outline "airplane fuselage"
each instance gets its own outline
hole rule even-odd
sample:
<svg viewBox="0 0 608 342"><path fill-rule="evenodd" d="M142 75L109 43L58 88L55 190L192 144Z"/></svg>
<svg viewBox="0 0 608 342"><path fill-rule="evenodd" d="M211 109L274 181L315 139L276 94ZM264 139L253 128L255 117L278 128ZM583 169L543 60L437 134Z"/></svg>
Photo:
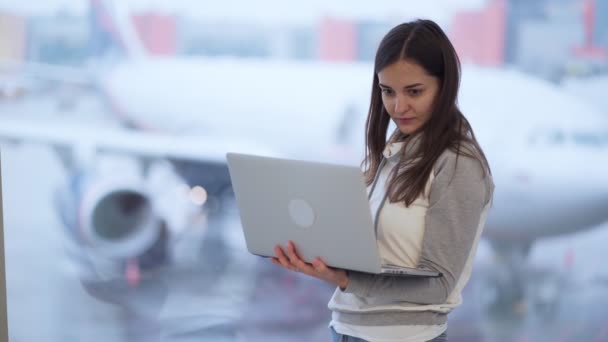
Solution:
<svg viewBox="0 0 608 342"><path fill-rule="evenodd" d="M121 65L105 79L106 90L124 111L123 116L141 128L165 131L170 134L185 134L244 139L263 145L285 157L343 162L358 164L362 157L365 119L368 107L373 68L371 64L348 65L336 63L253 61L198 59L150 59L141 63ZM491 239L510 241L532 241L543 237L569 233L596 226L608 219L608 178L597 165L608 164L608 119L589 106L567 95L552 85L514 71L478 68L465 66L459 102L461 109L469 119L490 162L496 187L494 204L487 221L485 235ZM213 180L227 182L226 169L216 165L208 168L207 180L202 178L205 161L177 162L179 172L191 184L210 184ZM340 137L345 127L347 138Z"/></svg>

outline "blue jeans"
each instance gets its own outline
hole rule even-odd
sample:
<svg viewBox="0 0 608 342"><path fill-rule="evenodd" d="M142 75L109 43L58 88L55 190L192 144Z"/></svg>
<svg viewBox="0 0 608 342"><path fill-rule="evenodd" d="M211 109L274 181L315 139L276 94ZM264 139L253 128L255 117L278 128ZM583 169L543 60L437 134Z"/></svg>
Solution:
<svg viewBox="0 0 608 342"><path fill-rule="evenodd" d="M354 337L347 335L343 335L338 333L332 328L330 328L332 336L332 342L367 342L367 341L360 338ZM447 342L447 332L445 332L440 335L432 340L428 341L429 342Z"/></svg>

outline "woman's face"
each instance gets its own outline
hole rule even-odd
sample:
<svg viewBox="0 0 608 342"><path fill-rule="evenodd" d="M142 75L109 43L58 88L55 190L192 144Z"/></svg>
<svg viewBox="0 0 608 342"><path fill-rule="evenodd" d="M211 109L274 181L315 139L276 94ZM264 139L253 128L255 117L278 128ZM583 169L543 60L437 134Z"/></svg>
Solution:
<svg viewBox="0 0 608 342"><path fill-rule="evenodd" d="M430 117L432 112L434 100L439 90L439 79L426 73L425 69L412 61L400 59L400 60L383 68L378 74L383 103L386 110L401 132L405 134L410 134L416 131L425 124Z"/></svg>

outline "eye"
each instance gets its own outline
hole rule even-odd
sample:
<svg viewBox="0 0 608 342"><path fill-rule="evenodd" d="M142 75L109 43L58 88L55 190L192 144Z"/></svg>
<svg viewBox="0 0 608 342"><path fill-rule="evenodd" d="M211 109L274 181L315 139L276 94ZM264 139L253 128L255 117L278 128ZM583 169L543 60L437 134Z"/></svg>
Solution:
<svg viewBox="0 0 608 342"><path fill-rule="evenodd" d="M421 94L423 90L421 89L408 89L408 94L413 97L417 96Z"/></svg>
<svg viewBox="0 0 608 342"><path fill-rule="evenodd" d="M381 88L381 92L384 96L385 95L389 96L393 94L393 93L392 89L388 88Z"/></svg>

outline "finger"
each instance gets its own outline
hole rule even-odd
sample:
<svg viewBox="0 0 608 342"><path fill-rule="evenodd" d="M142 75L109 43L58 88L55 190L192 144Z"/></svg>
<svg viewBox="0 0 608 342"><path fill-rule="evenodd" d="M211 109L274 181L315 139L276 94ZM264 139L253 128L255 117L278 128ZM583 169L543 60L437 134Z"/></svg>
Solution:
<svg viewBox="0 0 608 342"><path fill-rule="evenodd" d="M301 271L299 267L292 262L288 256L288 253L283 250L280 246L276 246L278 247L275 247L275 252L279 257L279 261L283 267L287 268L287 269L292 271L299 272Z"/></svg>
<svg viewBox="0 0 608 342"><path fill-rule="evenodd" d="M276 247L275 245L275 253L276 257L280 263L284 266L288 266L290 264L288 259L283 250L278 244Z"/></svg>
<svg viewBox="0 0 608 342"><path fill-rule="evenodd" d="M308 264L299 257L295 248L295 245L292 240L288 242L287 251L287 256L290 260L291 264L298 268L301 271L312 271L313 269L310 264Z"/></svg>
<svg viewBox="0 0 608 342"><path fill-rule="evenodd" d="M315 271L311 264L307 263L302 259L299 256L295 248L293 241L289 241L288 244L286 253L289 260L292 265L300 272L308 274L313 276L315 275Z"/></svg>
<svg viewBox="0 0 608 342"><path fill-rule="evenodd" d="M326 265L320 258L317 258L313 260L312 265L315 270L316 271L322 274L328 275L330 276L334 274L335 272Z"/></svg>
<svg viewBox="0 0 608 342"><path fill-rule="evenodd" d="M282 266L290 270L294 270L294 266L292 265L291 264L289 260L286 256L281 247L277 245L274 250L278 260Z"/></svg>
<svg viewBox="0 0 608 342"><path fill-rule="evenodd" d="M282 266L283 265L279 262L278 258L274 257L271 257L270 259L272 263L278 266Z"/></svg>
<svg viewBox="0 0 608 342"><path fill-rule="evenodd" d="M290 261L290 262L294 263L298 261L299 257L298 257L296 252L295 251L295 246L294 246L292 241L288 241L287 248L285 252L287 257Z"/></svg>

